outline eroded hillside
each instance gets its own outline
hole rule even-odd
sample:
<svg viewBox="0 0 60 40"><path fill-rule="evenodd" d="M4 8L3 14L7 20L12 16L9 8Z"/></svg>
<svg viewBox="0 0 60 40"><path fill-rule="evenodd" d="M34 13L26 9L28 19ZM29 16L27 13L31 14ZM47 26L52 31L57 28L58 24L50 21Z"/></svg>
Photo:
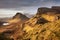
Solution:
<svg viewBox="0 0 60 40"><path fill-rule="evenodd" d="M9 25L6 26L1 28L0 28L0 33L1 33L0 39L2 40L3 39L3 40L60 40L60 7L55 7L54 5L52 8L46 8L46 7L38 8L37 14L33 16L32 18L29 19L28 17L25 16L26 16L20 13L17 13L11 20L8 20ZM4 39L5 38L5 39Z"/></svg>

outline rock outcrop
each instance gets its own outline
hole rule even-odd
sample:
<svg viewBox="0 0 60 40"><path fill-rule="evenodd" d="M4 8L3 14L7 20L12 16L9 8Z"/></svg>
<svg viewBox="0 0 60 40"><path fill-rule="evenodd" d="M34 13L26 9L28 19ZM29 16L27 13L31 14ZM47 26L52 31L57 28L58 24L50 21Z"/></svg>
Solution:
<svg viewBox="0 0 60 40"><path fill-rule="evenodd" d="M54 6L51 8L45 8L47 7L38 8L37 14L35 15L39 15L45 19L49 21L54 21L59 19L60 17L60 7L56 7Z"/></svg>
<svg viewBox="0 0 60 40"><path fill-rule="evenodd" d="M58 15L60 11L60 7L55 6L57 7L53 6L52 6L52 8L48 8L44 7L38 8L37 14L40 15L38 14L42 15L40 14L46 14L47 12L56 12ZM53 13L51 13L51 14L52 14ZM54 13L54 14L55 14L56 13Z"/></svg>

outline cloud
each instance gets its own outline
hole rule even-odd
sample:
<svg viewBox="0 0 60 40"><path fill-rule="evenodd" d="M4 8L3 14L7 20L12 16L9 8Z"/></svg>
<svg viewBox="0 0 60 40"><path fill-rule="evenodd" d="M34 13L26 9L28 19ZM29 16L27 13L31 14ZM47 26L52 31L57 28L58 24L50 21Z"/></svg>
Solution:
<svg viewBox="0 0 60 40"><path fill-rule="evenodd" d="M52 3L56 3L60 2L60 0L0 0L0 8L16 8L25 7L29 6L27 7L32 6L39 6L43 5L43 3L47 5L51 4L52 6ZM51 3L50 4L50 2L51 2Z"/></svg>
<svg viewBox="0 0 60 40"><path fill-rule="evenodd" d="M17 8L21 9L23 7L33 7L44 6L48 6L48 5L51 6L56 4L57 6L60 2L60 0L0 0L0 8L9 8L7 9L12 8ZM51 5L49 5L49 4L50 4Z"/></svg>
<svg viewBox="0 0 60 40"><path fill-rule="evenodd" d="M1 7L6 8L12 8L17 7L28 6L32 6L30 5L34 2L33 1L27 0L0 0L0 7L3 8Z"/></svg>
<svg viewBox="0 0 60 40"><path fill-rule="evenodd" d="M13 10L4 9L0 9L0 17L10 17L14 16L17 12L19 12L23 13L23 11Z"/></svg>
<svg viewBox="0 0 60 40"><path fill-rule="evenodd" d="M24 13L35 14L38 8L41 7L46 7L57 6L55 5L60 6L60 0L0 0L0 14L1 18L2 16L6 17L4 16L9 16L10 15L11 16L15 14L16 12L20 11L24 11ZM7 10L8 10L8 11L7 12Z"/></svg>

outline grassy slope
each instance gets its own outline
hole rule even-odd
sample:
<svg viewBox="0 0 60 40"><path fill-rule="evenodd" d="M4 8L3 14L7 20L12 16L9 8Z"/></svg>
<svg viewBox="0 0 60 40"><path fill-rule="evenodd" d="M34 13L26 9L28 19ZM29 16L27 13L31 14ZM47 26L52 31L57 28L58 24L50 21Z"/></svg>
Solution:
<svg viewBox="0 0 60 40"><path fill-rule="evenodd" d="M43 25L38 24L34 26L36 27L33 28L33 30L31 30L28 32L27 33L24 37L23 35L23 40L60 40L60 20L56 20L58 21L46 23ZM27 31L27 30L26 29L26 31Z"/></svg>

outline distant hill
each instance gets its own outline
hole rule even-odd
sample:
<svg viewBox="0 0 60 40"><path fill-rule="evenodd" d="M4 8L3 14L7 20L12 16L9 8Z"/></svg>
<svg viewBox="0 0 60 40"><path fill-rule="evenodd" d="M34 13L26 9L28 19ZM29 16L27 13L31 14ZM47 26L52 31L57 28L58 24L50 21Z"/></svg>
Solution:
<svg viewBox="0 0 60 40"><path fill-rule="evenodd" d="M7 21L10 23L14 23L21 22L22 23L28 20L29 18L21 13L16 13L15 17L14 15L13 18L10 20Z"/></svg>
<svg viewBox="0 0 60 40"><path fill-rule="evenodd" d="M13 20L15 18L26 19L30 19L25 15L24 15L21 13L17 13L15 14L17 15L13 16Z"/></svg>
<svg viewBox="0 0 60 40"><path fill-rule="evenodd" d="M0 32L0 33L4 34L4 37L6 34L6 37L13 38L15 39L16 38L20 35L20 37L23 33L21 29L22 29L22 24L26 22L26 21L30 19L24 15L20 13L16 13L15 17L14 15L13 18L7 21L9 24L10 25L2 26L2 29L1 27L0 29L1 29ZM8 35L7 36L7 34L8 34Z"/></svg>

